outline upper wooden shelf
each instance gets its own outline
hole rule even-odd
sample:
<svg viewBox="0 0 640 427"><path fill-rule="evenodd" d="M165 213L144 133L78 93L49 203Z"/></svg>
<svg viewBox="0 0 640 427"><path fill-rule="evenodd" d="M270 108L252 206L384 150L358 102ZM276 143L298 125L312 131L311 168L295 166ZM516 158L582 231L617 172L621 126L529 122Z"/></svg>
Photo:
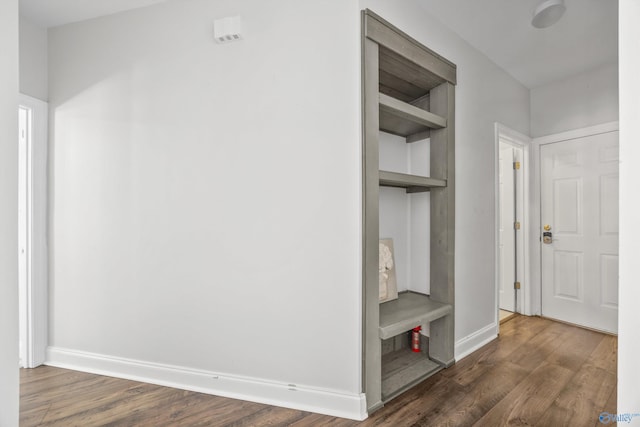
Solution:
<svg viewBox="0 0 640 427"><path fill-rule="evenodd" d="M379 173L379 185L388 187L405 188L409 194L410 193L429 191L432 188L437 188L446 187L447 183L446 180L435 178L385 171L380 170Z"/></svg>
<svg viewBox="0 0 640 427"><path fill-rule="evenodd" d="M423 45L399 29L369 10L365 10L364 15L364 24L365 36L379 44L380 48L380 69L388 72L426 91L445 82L456 84L456 65ZM407 95L416 96L411 94Z"/></svg>
<svg viewBox="0 0 640 427"><path fill-rule="evenodd" d="M379 46L379 91L386 94L407 102L413 101L429 93L430 90L438 86L446 81L389 49Z"/></svg>
<svg viewBox="0 0 640 427"><path fill-rule="evenodd" d="M413 292L400 293L398 299L390 301L380 304L380 318L379 335L381 339L387 339L396 336L413 328L443 317L452 313L452 305L434 301L428 296Z"/></svg>
<svg viewBox="0 0 640 427"><path fill-rule="evenodd" d="M399 100L379 92L380 125L380 129L389 133L406 137L412 135L432 129L439 129L447 126L447 122L446 118L432 113L405 102Z"/></svg>

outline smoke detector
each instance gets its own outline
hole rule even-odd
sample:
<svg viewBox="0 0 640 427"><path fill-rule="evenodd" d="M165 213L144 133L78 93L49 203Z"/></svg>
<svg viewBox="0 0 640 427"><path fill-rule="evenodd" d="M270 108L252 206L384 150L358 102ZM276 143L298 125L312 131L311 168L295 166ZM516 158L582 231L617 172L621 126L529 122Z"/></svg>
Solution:
<svg viewBox="0 0 640 427"><path fill-rule="evenodd" d="M566 7L563 0L544 0L538 4L534 11L531 23L534 28L546 28L558 22L566 10Z"/></svg>

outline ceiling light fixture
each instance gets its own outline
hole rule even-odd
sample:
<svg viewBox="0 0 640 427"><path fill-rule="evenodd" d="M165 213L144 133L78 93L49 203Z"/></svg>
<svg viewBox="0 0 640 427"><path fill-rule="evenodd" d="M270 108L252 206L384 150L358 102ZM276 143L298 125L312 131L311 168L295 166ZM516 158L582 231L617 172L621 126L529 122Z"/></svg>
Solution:
<svg viewBox="0 0 640 427"><path fill-rule="evenodd" d="M546 28L558 22L563 15L566 9L566 7L563 0L544 0L538 4L534 11L531 23L535 28Z"/></svg>

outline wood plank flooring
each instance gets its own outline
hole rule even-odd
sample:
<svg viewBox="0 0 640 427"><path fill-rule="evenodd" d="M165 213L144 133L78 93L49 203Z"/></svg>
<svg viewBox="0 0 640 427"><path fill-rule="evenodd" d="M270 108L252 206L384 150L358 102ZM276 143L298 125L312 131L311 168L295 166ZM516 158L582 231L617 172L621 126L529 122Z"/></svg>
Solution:
<svg viewBox="0 0 640 427"><path fill-rule="evenodd" d="M20 426L234 426L335 426L339 427L362 426L497 426L508 425L531 426L599 426L598 416L602 411L616 413L617 338L540 318L517 316L502 325L499 338L451 367L435 375L392 401L363 422L359 422L276 407L45 366L21 372L21 401Z"/></svg>

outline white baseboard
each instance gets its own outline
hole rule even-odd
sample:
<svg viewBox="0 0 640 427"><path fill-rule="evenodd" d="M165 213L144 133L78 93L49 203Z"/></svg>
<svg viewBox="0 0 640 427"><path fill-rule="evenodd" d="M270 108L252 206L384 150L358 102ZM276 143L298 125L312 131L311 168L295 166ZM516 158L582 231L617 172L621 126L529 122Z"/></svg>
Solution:
<svg viewBox="0 0 640 427"><path fill-rule="evenodd" d="M234 376L199 370L103 355L55 347L48 347L46 365L132 380L220 396L306 411L363 421L367 416L365 394L349 394L328 390L324 390L245 377Z"/></svg>
<svg viewBox="0 0 640 427"><path fill-rule="evenodd" d="M456 361L458 361L497 338L498 324L493 323L455 342L455 348L454 352Z"/></svg>

